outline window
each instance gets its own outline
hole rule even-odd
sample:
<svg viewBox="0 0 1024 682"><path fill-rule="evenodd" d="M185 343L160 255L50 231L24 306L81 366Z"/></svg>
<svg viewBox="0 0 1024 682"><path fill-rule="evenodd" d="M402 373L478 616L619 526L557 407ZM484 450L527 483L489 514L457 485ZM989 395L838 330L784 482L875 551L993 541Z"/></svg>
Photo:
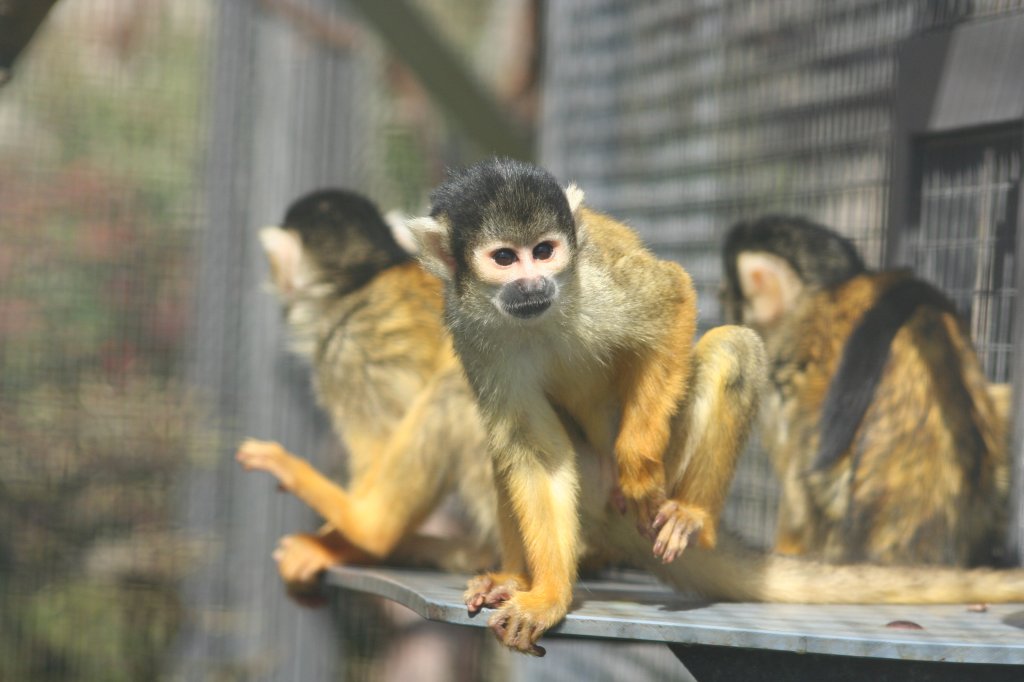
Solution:
<svg viewBox="0 0 1024 682"><path fill-rule="evenodd" d="M915 165L911 218L903 236L905 262L921 277L937 285L951 297L966 320L986 372L992 381L1010 381L1017 256L1016 251L1020 194L1022 137L1020 126L1013 125L978 132L970 131L924 136L913 144Z"/></svg>
<svg viewBox="0 0 1024 682"><path fill-rule="evenodd" d="M1003 382L1013 379L1014 318L1021 316L1016 284L1024 278L1024 267L1021 263L1021 163L1024 135L1024 15L961 24L949 30L927 32L906 42L900 53L895 97L887 264L911 266L919 276L939 286L955 303L966 319L986 372L991 380Z"/></svg>

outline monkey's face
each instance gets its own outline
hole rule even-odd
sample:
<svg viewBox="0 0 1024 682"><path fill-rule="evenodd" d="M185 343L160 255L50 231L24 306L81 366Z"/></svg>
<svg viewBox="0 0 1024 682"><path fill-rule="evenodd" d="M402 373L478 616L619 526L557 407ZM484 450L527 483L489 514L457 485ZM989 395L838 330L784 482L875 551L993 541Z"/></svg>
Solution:
<svg viewBox="0 0 1024 682"><path fill-rule="evenodd" d="M549 309L560 293L560 279L570 262L570 250L567 241L555 232L523 244L506 241L491 241L471 250L471 266L482 284L490 290L490 299L495 308L505 315L522 320L527 320L540 317Z"/></svg>
<svg viewBox="0 0 1024 682"><path fill-rule="evenodd" d="M502 322L533 322L550 317L553 310L573 299L577 251L585 235L578 218L584 194L574 184L564 189L546 170L520 162L493 158L457 173L431 195L434 202L431 215L411 220L408 225L420 248L419 259L424 266L447 283L447 318L463 317Z"/></svg>

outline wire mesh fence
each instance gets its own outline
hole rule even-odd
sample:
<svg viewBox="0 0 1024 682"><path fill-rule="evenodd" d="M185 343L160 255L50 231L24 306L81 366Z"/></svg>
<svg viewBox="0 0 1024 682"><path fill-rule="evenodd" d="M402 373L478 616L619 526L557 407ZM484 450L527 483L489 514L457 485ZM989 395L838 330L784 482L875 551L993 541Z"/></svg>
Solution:
<svg viewBox="0 0 1024 682"><path fill-rule="evenodd" d="M553 3L549 9L547 83L541 127L541 159L561 176L579 181L593 204L631 223L663 255L681 262L693 276L699 292L703 327L721 321L715 294L721 277L719 249L722 232L739 220L769 213L802 214L853 239L870 267L888 265L890 165L895 130L894 107L900 51L907 38L966 22L1017 13L1024 7L1020 2L903 2L870 0L821 3L804 0L626 4L610 1ZM728 519L751 541L765 546L772 537L776 491L771 467L754 442L743 459L730 498ZM1001 312L976 324L976 341L991 349L992 378L1007 380L1012 301L1012 264L999 265L999 279L976 295L998 288L1002 295L977 313L998 308ZM991 194L1001 214L1016 220L1014 201L1005 194L1014 184L1011 158L1019 158L1020 143L1005 139L999 145L1007 159L992 160L1004 195ZM943 287L953 283L927 267L922 274ZM950 223L965 216L945 205L937 210ZM930 233L918 241L929 249L941 249ZM1014 238L1003 229L1001 255Z"/></svg>

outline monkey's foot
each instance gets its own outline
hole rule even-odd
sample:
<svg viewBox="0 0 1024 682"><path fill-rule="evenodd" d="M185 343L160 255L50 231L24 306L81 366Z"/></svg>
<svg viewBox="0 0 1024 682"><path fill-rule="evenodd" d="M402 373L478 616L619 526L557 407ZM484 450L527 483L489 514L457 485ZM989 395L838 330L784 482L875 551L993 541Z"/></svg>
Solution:
<svg viewBox="0 0 1024 682"><path fill-rule="evenodd" d="M700 507L684 505L670 499L662 505L653 523L653 527L658 533L653 550L654 556L660 558L663 563L671 563L686 549L692 539L699 538L702 545L712 547L715 543L714 531L708 512Z"/></svg>
<svg viewBox="0 0 1024 682"><path fill-rule="evenodd" d="M514 574L506 573L487 573L475 577L470 580L464 593L464 599L470 616L474 615L484 608L495 608L507 602L518 592L526 588L525 578Z"/></svg>
<svg viewBox="0 0 1024 682"><path fill-rule="evenodd" d="M290 585L313 584L326 568L343 563L344 555L335 549L326 545L318 537L306 534L297 534L282 537L272 555L277 564L278 570L282 580Z"/></svg>
<svg viewBox="0 0 1024 682"><path fill-rule="evenodd" d="M327 567L340 563L340 559L333 551L314 536L301 534L282 537L272 556L277 563L279 574L285 584L288 595L300 605L308 607L324 606L327 602L317 578Z"/></svg>
<svg viewBox="0 0 1024 682"><path fill-rule="evenodd" d="M294 473L293 464L296 458L285 451L281 445L275 442L247 439L240 445L235 457L238 462L248 471L256 470L268 472L277 479L281 488L285 490L290 490L294 487L296 478Z"/></svg>
<svg viewBox="0 0 1024 682"><path fill-rule="evenodd" d="M546 650L535 643L545 632L564 618L567 609L559 603L552 603L547 599L542 599L535 593L525 591L519 593L509 601L489 619L488 625L501 643L512 649L526 654L540 657L545 655Z"/></svg>

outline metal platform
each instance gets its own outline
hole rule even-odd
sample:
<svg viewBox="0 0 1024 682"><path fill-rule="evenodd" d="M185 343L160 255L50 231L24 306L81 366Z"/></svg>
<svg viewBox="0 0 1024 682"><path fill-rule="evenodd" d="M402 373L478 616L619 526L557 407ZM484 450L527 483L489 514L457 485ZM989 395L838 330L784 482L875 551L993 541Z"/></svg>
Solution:
<svg viewBox="0 0 1024 682"><path fill-rule="evenodd" d="M668 644L700 680L721 678L744 671L745 679L798 679L820 668L830 670L829 679L836 679L837 664L854 680L870 673L872 680L904 678L911 671L920 679L1024 680L1024 645L1024 604L995 604L980 612L963 605L813 605L732 603L707 603L678 594L640 573L621 573L607 579L579 582L573 606L565 621L546 635L658 642ZM427 619L474 627L486 627L487 611L470 619L461 598L467 576L406 569L345 567L329 570L326 583L348 589L378 595L405 605ZM907 666L911 661L920 663L911 670ZM789 674L779 678L779 670Z"/></svg>

